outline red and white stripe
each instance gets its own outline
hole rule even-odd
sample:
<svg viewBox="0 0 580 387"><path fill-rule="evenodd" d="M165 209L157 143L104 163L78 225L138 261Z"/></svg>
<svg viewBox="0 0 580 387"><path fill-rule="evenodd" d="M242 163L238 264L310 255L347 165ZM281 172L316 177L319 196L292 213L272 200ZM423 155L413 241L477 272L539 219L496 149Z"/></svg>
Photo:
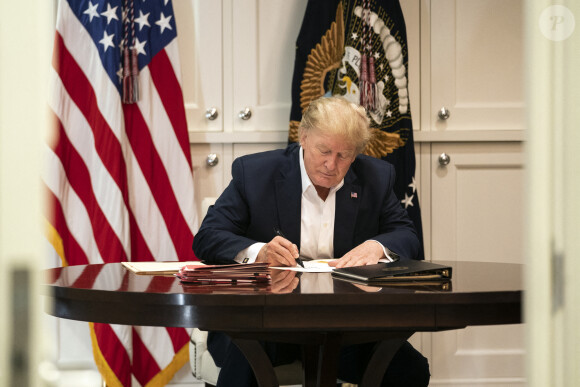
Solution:
<svg viewBox="0 0 580 387"><path fill-rule="evenodd" d="M197 225L189 144L180 80L180 70L176 39L155 56L139 74L140 98L138 104L122 105L120 94L101 64L97 47L65 1L60 1L51 77L52 91L50 106L54 116L54 136L47 142L43 180L48 198L49 222L56 232L57 241L52 240L54 246L63 246L58 252L68 265L151 260L195 260L191 246ZM110 372L108 385L145 386L153 380L166 380L176 369L176 359L183 363L182 353L189 337L186 329L114 326L106 324L91 324L95 356L102 372ZM117 279L119 288L126 286L125 279Z"/></svg>

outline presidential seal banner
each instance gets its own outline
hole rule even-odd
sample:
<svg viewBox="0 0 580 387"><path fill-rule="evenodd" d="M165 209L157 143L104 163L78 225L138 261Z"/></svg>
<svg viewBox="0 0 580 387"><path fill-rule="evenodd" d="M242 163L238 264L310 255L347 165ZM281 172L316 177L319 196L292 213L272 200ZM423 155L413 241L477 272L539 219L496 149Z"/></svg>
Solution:
<svg viewBox="0 0 580 387"><path fill-rule="evenodd" d="M371 120L372 138L363 153L389 161L396 169L395 193L413 221L421 243L420 259L424 259L421 216L415 177L415 155L411 114L408 89L408 50L404 17L398 0L337 0L321 1L309 0L297 42L292 87L292 102L288 138L289 142L298 142L298 128L303 112L313 100L324 95L340 95L355 103L365 106Z"/></svg>

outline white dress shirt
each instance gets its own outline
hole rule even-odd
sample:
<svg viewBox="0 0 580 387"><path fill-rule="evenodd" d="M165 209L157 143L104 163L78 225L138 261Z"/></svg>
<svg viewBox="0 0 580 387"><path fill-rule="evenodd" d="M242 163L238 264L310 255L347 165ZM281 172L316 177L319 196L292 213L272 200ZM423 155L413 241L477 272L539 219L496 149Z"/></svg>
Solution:
<svg viewBox="0 0 580 387"><path fill-rule="evenodd" d="M336 200L336 193L344 184L344 179L341 180L339 184L331 188L326 200L322 200L318 195L316 189L307 174L305 169L303 157L303 150L301 147L299 156L302 185L301 216L301 228L300 253L301 257L313 259L323 259L334 258L334 247L333 243Z"/></svg>

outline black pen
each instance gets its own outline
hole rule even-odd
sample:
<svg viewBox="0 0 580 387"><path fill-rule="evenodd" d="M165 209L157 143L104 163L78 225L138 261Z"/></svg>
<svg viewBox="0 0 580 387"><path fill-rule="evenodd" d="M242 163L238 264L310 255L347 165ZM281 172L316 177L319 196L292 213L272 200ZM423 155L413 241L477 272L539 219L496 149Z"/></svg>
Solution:
<svg viewBox="0 0 580 387"><path fill-rule="evenodd" d="M283 238L287 239L284 235L279 228L275 227L274 230L276 234L277 235ZM304 268L304 265L301 259L299 258L295 258L296 263L303 268Z"/></svg>

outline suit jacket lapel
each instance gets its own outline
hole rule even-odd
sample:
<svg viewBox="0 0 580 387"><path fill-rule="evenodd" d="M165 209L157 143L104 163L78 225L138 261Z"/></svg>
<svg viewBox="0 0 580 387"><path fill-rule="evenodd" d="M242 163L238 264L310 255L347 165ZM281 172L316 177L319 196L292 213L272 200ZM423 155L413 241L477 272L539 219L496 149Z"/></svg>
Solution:
<svg viewBox="0 0 580 387"><path fill-rule="evenodd" d="M345 181L343 186L336 194L336 204L334 234L334 254L335 258L340 258L351 249L353 240L360 200L362 199L362 195L361 186L357 183L356 175L349 169L344 179Z"/></svg>
<svg viewBox="0 0 580 387"><path fill-rule="evenodd" d="M301 221L300 217L301 211L301 198L302 192L300 171L298 159L298 150L290 156L288 167L280 171L280 175L275 182L275 191L278 215L278 226L286 237L300 248L300 229Z"/></svg>

